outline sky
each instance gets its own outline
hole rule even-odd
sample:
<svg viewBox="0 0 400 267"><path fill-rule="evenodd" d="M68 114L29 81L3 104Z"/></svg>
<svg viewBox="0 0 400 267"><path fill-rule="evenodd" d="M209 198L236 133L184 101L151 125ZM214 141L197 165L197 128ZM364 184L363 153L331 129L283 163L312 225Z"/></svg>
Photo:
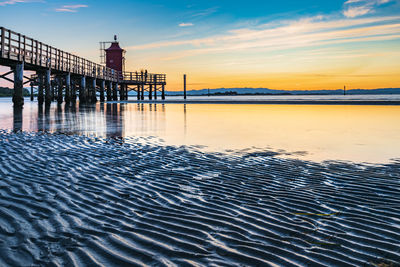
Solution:
<svg viewBox="0 0 400 267"><path fill-rule="evenodd" d="M118 35L121 47L127 50L126 59L126 70L133 71L146 69L150 72L167 74L167 90L182 90L183 74L188 74L188 89L247 87L293 90L311 90L349 88L362 88L366 89L400 87L400 0L252 0L243 1L213 0L192 1L174 0L167 1L155 0L140 1L132 0L0 0L0 25L59 48L96 62L100 62L99 41L112 41L114 34Z"/></svg>

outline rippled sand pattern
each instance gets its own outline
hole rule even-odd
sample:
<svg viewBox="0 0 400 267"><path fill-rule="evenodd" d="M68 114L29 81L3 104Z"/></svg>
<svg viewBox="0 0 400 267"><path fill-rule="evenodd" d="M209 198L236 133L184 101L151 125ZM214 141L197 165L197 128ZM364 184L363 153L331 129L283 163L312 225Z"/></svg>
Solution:
<svg viewBox="0 0 400 267"><path fill-rule="evenodd" d="M400 161L386 165L372 166L333 162L321 164L277 157L274 153L254 153L206 154L191 148L150 145L150 141L130 139L128 144L118 140L59 135L0 132L0 266L41 266L45 265L72 266L123 266L127 265L188 266L277 265L282 266L351 265L400 264Z"/></svg>

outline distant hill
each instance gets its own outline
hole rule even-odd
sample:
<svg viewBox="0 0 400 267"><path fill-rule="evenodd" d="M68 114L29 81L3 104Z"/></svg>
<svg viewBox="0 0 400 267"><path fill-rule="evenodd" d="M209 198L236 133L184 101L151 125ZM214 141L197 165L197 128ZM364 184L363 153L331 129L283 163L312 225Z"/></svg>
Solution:
<svg viewBox="0 0 400 267"><path fill-rule="evenodd" d="M211 89L191 90L187 91L187 95L193 95L191 96L202 95L207 95L209 90L210 95L343 95L343 89L331 90L292 90L294 91L286 90L278 90L266 88L219 88L217 89ZM400 94L400 88L381 88L379 89L356 89L346 90L346 94L351 95L357 95L380 94ZM166 91L166 95L183 95L183 91Z"/></svg>
<svg viewBox="0 0 400 267"><path fill-rule="evenodd" d="M0 97L12 97L13 95L13 89L8 88L4 87L0 87ZM24 88L24 93L23 91L24 96L29 96L30 94L29 90Z"/></svg>

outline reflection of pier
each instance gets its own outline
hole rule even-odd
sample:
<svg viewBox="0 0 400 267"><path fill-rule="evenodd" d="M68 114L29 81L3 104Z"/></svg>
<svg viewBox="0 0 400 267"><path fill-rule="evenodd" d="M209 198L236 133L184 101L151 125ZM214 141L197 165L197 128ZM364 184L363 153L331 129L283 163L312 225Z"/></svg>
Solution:
<svg viewBox="0 0 400 267"><path fill-rule="evenodd" d="M113 63L104 66L66 52L5 28L0 27L0 65L10 67L11 71L0 75L0 77L14 84L14 92L13 101L15 106L22 106L24 102L23 95L24 85L29 84L38 86L38 100L40 105L44 102L48 104L56 100L60 103L65 102L75 102L78 96L80 102L87 102L92 103L97 101L97 92L100 92L100 101L118 100L118 93L121 100L127 100L129 90L137 91L138 99L144 99L144 92L148 91L149 99L157 98L157 92L161 91L161 98L165 99L166 74L153 74L145 72L129 72L123 71L122 64L120 69L107 67ZM30 77L24 75L25 70L32 71L36 73ZM123 53L123 49L111 52ZM118 44L116 40L112 45ZM121 63L125 60L121 57Z"/></svg>

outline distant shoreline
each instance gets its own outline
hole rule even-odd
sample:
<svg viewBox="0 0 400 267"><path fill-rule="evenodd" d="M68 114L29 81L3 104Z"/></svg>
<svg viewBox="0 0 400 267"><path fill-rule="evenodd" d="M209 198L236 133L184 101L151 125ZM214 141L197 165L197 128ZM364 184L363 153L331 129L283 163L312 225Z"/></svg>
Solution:
<svg viewBox="0 0 400 267"><path fill-rule="evenodd" d="M141 101L135 100L128 100L124 101L112 101L106 103L126 103L149 104L243 104L275 105L383 105L400 105L400 101L394 100L339 100L341 101L335 100L261 100L257 101L245 100L239 100L235 101L231 100L163 100L145 100Z"/></svg>

